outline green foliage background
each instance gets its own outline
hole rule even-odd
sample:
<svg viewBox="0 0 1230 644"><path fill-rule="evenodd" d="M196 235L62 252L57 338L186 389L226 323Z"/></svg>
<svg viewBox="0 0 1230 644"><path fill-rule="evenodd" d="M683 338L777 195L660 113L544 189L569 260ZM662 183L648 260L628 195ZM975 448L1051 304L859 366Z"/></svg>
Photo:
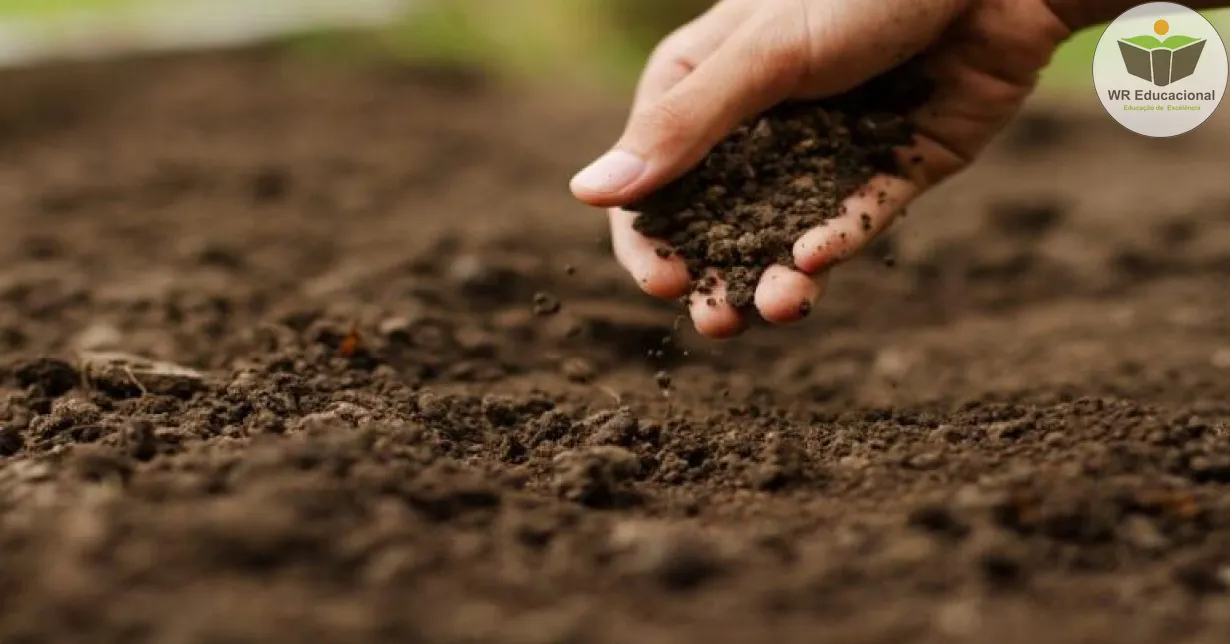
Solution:
<svg viewBox="0 0 1230 644"><path fill-rule="evenodd" d="M327 57L382 56L485 64L512 73L621 87L632 83L647 53L661 37L711 4L712 0L417 0L417 7L406 18L373 33L343 35L326 31L287 37L284 42L290 49ZM143 4L185 2L189 0L0 0L0 21L53 19L75 11L131 11ZM1066 91L1088 88L1092 56L1101 28L1093 28L1076 35L1056 56L1043 78L1045 88ZM1230 33L1230 9L1205 13L1226 33Z"/></svg>
<svg viewBox="0 0 1230 644"><path fill-rule="evenodd" d="M115 10L128 6L139 4L143 0L0 0L0 19L39 17L49 17L76 11L84 8L102 10Z"/></svg>
<svg viewBox="0 0 1230 644"><path fill-rule="evenodd" d="M449 0L429 0L415 19L393 28L387 36L382 50L409 56L487 62L520 74L568 73L605 83L632 84L646 55L660 38L712 4L710 0ZM1055 54L1051 66L1043 73L1043 88L1061 93L1090 89L1093 53L1104 27L1099 25L1076 34ZM1230 35L1230 9L1203 12L1225 34Z"/></svg>

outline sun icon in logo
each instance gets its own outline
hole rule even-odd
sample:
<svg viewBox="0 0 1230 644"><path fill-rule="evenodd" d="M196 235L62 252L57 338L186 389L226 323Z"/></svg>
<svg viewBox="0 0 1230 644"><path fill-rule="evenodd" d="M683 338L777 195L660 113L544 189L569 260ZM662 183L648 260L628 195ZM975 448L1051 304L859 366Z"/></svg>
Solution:
<svg viewBox="0 0 1230 644"><path fill-rule="evenodd" d="M1155 22L1154 27L1154 31L1160 36L1167 34L1169 31L1170 27L1167 21L1163 19L1160 19Z"/></svg>

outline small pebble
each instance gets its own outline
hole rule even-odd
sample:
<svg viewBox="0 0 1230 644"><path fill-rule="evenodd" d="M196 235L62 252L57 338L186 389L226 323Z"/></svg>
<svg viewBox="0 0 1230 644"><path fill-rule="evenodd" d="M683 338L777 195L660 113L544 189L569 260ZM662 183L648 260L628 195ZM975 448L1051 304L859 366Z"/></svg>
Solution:
<svg viewBox="0 0 1230 644"><path fill-rule="evenodd" d="M533 311L535 315L542 316L549 316L557 314L561 309L561 302L553 295L546 292L538 292L533 297Z"/></svg>
<svg viewBox="0 0 1230 644"><path fill-rule="evenodd" d="M383 336L387 337L399 334L406 334L411 328L413 323L411 319L404 317L390 317L381 321L378 326L378 332Z"/></svg>
<svg viewBox="0 0 1230 644"><path fill-rule="evenodd" d="M73 338L74 348L80 351L91 351L112 350L118 348L124 338L121 331L111 324L103 322L95 322L85 328Z"/></svg>
<svg viewBox="0 0 1230 644"><path fill-rule="evenodd" d="M462 285L471 285L482 281L490 271L487 265L476 256L467 254L456 257L447 267L446 274L449 279Z"/></svg>
<svg viewBox="0 0 1230 644"><path fill-rule="evenodd" d="M587 383L592 381L596 375L596 371L590 362L582 358L572 358L563 362L561 366L561 370L564 376L573 382L580 383Z"/></svg>

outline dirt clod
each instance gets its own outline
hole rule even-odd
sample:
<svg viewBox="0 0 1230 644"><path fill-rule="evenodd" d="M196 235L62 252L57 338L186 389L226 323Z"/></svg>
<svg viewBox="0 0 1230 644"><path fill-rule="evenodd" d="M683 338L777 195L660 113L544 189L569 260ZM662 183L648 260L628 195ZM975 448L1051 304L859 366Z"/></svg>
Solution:
<svg viewBox="0 0 1230 644"><path fill-rule="evenodd" d="M600 412L584 420L582 425L589 434L588 442L595 445L614 445L629 446L636 437L639 429L639 421L630 408L621 407L617 410Z"/></svg>
<svg viewBox="0 0 1230 644"><path fill-rule="evenodd" d="M22 387L37 387L43 395L52 396L58 396L78 386L80 382L80 376L77 370L65 361L52 358L41 357L33 360L19 363L13 371L17 384Z"/></svg>
<svg viewBox="0 0 1230 644"><path fill-rule="evenodd" d="M561 304L558 298L551 294L546 292L537 292L533 297L533 311L535 315L542 316L551 316L560 312L561 308Z"/></svg>
<svg viewBox="0 0 1230 644"><path fill-rule="evenodd" d="M593 365L583 358L571 358L564 361L561 366L561 372L570 380L579 383L587 383L593 380L596 375L596 371Z"/></svg>
<svg viewBox="0 0 1230 644"><path fill-rule="evenodd" d="M196 370L166 361L153 360L125 353L113 352L88 352L82 354L82 372L87 382L93 387L118 395L137 395L158 394L186 397L202 388L204 384L205 374Z"/></svg>
<svg viewBox="0 0 1230 644"><path fill-rule="evenodd" d="M555 487L562 497L591 507L604 508L628 505L636 501L637 496L629 484L640 472L641 465L637 456L624 448L607 445L581 448L561 453L555 457L554 464L556 472Z"/></svg>
<svg viewBox="0 0 1230 644"><path fill-rule="evenodd" d="M0 425L0 457L12 456L21 450L24 445L24 439L20 430L16 427L5 425Z"/></svg>

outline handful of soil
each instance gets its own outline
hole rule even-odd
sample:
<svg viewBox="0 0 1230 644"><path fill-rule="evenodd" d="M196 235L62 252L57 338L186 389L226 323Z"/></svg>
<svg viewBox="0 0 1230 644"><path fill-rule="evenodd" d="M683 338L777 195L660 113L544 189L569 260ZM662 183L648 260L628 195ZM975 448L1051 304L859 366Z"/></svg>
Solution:
<svg viewBox="0 0 1230 644"><path fill-rule="evenodd" d="M895 148L911 144L914 131L906 117L930 96L931 86L913 64L906 64L842 95L815 102L784 104L739 127L689 173L628 209L639 213L632 225L643 235L664 240L685 260L693 281L692 291L706 293L714 283L705 276L706 269L714 269L727 281L727 301L738 309L751 306L756 285L766 268L775 263L793 265L792 246L807 231L840 214L842 202L878 173L900 174Z"/></svg>

